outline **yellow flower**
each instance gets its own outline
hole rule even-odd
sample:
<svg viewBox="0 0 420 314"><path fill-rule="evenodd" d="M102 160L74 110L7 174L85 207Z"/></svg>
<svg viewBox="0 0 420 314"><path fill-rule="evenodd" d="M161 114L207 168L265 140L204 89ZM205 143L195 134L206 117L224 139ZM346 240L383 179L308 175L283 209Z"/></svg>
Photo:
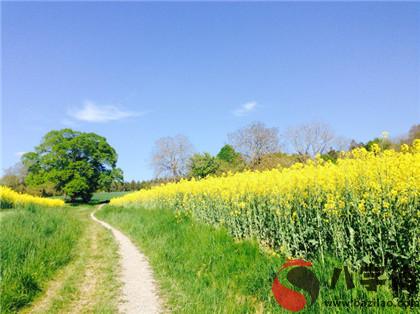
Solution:
<svg viewBox="0 0 420 314"><path fill-rule="evenodd" d="M11 207L24 206L30 204L51 207L59 207L64 206L64 201L60 199L52 199L37 197L27 194L20 193L16 192L9 188L5 186L0 186L0 200L3 207Z"/></svg>
<svg viewBox="0 0 420 314"><path fill-rule="evenodd" d="M406 144L402 144L400 148L401 150L401 152L405 153L409 152L409 146Z"/></svg>
<svg viewBox="0 0 420 314"><path fill-rule="evenodd" d="M380 147L377 143L373 143L375 144L372 144L371 148L372 152L376 153L376 154L380 152L381 151Z"/></svg>
<svg viewBox="0 0 420 314"><path fill-rule="evenodd" d="M366 211L365 204L364 200L360 201L362 202L359 202L358 206L358 210L362 213L364 213Z"/></svg>

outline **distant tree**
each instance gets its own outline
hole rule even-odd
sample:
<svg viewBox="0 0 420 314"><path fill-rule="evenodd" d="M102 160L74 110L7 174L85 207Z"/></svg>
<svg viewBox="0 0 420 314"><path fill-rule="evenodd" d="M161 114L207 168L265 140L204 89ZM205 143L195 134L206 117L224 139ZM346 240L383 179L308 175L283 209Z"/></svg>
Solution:
<svg viewBox="0 0 420 314"><path fill-rule="evenodd" d="M304 160L306 156L314 156L317 154L322 154L326 152L328 148L330 148L334 141L335 137L333 132L328 125L323 123L318 122L314 122L301 125L297 127L289 128L285 134L294 150L295 150Z"/></svg>
<svg viewBox="0 0 420 314"><path fill-rule="evenodd" d="M353 141L349 139L344 137L339 136L335 136L331 144L329 151L336 151L338 152L343 151L347 151L350 149L352 142Z"/></svg>
<svg viewBox="0 0 420 314"><path fill-rule="evenodd" d="M407 135L403 137L402 141L401 139L401 144L404 143L411 145L415 139L420 139L420 124L416 124L411 127Z"/></svg>
<svg viewBox="0 0 420 314"><path fill-rule="evenodd" d="M377 144L382 150L386 149L390 149L393 148L394 145L391 140L389 140L388 136L388 132L382 132L382 137L377 137L372 140L368 141L364 146L368 151L372 151L374 143L375 144Z"/></svg>
<svg viewBox="0 0 420 314"><path fill-rule="evenodd" d="M190 159L188 164L189 172L188 172L190 177L203 178L209 175L214 174L218 171L219 167L219 160L215 157L206 152L202 154L194 154Z"/></svg>
<svg viewBox="0 0 420 314"><path fill-rule="evenodd" d="M221 148L219 152L216 156L218 159L229 163L233 163L239 159L241 158L241 157L240 153L236 152L234 148L231 145L227 144Z"/></svg>
<svg viewBox="0 0 420 314"><path fill-rule="evenodd" d="M230 144L225 144L220 150L216 156L219 165L218 169L216 173L218 175L229 172L236 172L243 171L246 167L246 163L244 159L241 154L234 149Z"/></svg>
<svg viewBox="0 0 420 314"><path fill-rule="evenodd" d="M27 188L25 183L25 179L27 175L27 169L20 161L13 166L5 170L3 175L0 180L0 184L3 185L7 186L14 190L18 192L26 192Z"/></svg>
<svg viewBox="0 0 420 314"><path fill-rule="evenodd" d="M152 162L151 162L157 177L165 177L175 179L186 175L188 170L187 163L192 155L193 149L192 145L186 137L182 135L178 135L174 137L165 137L161 138L156 141L152 157Z"/></svg>
<svg viewBox="0 0 420 314"><path fill-rule="evenodd" d="M321 158L326 161L331 161L335 163L339 157L340 153L340 152L334 149L332 149L327 152L321 155Z"/></svg>
<svg viewBox="0 0 420 314"><path fill-rule="evenodd" d="M410 128L408 136L408 140L412 143L415 139L420 139L420 124L415 124L417 125L414 125Z"/></svg>
<svg viewBox="0 0 420 314"><path fill-rule="evenodd" d="M132 180L129 184L129 190L134 191L138 189L138 185L136 181L134 180Z"/></svg>
<svg viewBox="0 0 420 314"><path fill-rule="evenodd" d="M269 153L274 153L279 151L279 140L277 128L268 128L263 123L255 122L245 127L228 135L229 141L234 148L243 155L248 162L258 164L262 156Z"/></svg>
<svg viewBox="0 0 420 314"><path fill-rule="evenodd" d="M71 129L63 129L58 131L51 131L44 136L41 144L36 147L34 152L25 153L22 157L22 161L29 171L25 181L30 187L37 187L49 184L53 186L55 191L63 193L73 201L80 197L85 202L89 201L96 190L108 188L114 180L120 180L123 172L116 167L117 157L117 153L107 142L105 138L93 133L87 133L75 131Z"/></svg>
<svg viewBox="0 0 420 314"><path fill-rule="evenodd" d="M349 146L349 150L351 150L359 147L363 147L365 144L362 142L356 142L356 140L352 139L350 142Z"/></svg>

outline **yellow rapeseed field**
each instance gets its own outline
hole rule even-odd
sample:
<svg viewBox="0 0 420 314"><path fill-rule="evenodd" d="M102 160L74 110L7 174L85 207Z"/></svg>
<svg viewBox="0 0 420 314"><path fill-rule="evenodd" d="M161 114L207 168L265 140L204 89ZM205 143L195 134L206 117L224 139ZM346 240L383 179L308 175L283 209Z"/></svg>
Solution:
<svg viewBox="0 0 420 314"><path fill-rule="evenodd" d="M4 186L0 186L0 196L1 208L13 208L19 206L25 206L29 204L52 207L59 207L64 205L64 201L59 199L49 199L40 197L36 197L31 195L18 193L9 188Z"/></svg>
<svg viewBox="0 0 420 314"><path fill-rule="evenodd" d="M237 238L251 237L256 238L263 245L290 256L319 256L323 258L325 252L331 253L343 260L349 260L354 263L371 262L382 264L407 261L411 264L420 262L419 220L420 216L420 140L416 140L411 146L403 145L400 151L389 150L381 151L378 145L374 146L372 152L360 147L344 154L334 163L317 158L304 164L298 163L289 168L257 172L250 171L199 180L183 180L177 183L171 183L136 192L111 200L111 205L120 206L142 206L152 208L171 208L179 215L187 214L207 223L224 226Z"/></svg>

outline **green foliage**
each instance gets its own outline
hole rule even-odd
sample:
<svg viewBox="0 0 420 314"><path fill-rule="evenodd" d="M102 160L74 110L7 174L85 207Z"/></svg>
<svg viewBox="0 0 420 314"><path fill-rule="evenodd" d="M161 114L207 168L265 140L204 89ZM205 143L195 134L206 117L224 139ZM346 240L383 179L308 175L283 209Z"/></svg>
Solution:
<svg viewBox="0 0 420 314"><path fill-rule="evenodd" d="M23 162L28 170L28 175L25 182L31 187L40 187L45 185L52 184L57 192L61 192L70 198L71 202L81 197L85 202L89 201L94 191L108 188L113 182L122 180L122 171L116 167L117 157L117 153L107 142L105 138L93 133L86 133L74 131L70 129L64 129L57 131L51 131L45 135L41 144L35 148L35 151L27 153L22 157Z"/></svg>
<svg viewBox="0 0 420 314"><path fill-rule="evenodd" d="M392 142L387 139L383 138L375 138L375 139L368 141L364 146L368 151L372 151L372 148L374 144L378 144L382 151L383 150L392 148Z"/></svg>
<svg viewBox="0 0 420 314"><path fill-rule="evenodd" d="M227 144L220 149L220 150L216 157L220 160L230 163L234 163L238 160L242 158L241 157L240 153L236 152L234 148L231 145Z"/></svg>
<svg viewBox="0 0 420 314"><path fill-rule="evenodd" d="M219 175L223 173L232 172L236 172L243 171L246 167L246 163L244 159L239 152L237 152L231 145L225 144L216 156L219 161L219 168L217 172Z"/></svg>
<svg viewBox="0 0 420 314"><path fill-rule="evenodd" d="M204 178L209 175L220 175L224 173L231 172L237 172L245 170L247 165L240 153L236 152L234 148L230 145L224 145L216 156L217 157L212 156L208 153L199 154L195 154L191 157L188 165L189 171L188 176L196 178Z"/></svg>
<svg viewBox="0 0 420 314"><path fill-rule="evenodd" d="M321 155L321 158L326 161L330 161L335 163L339 157L339 152L333 149L332 149L326 153Z"/></svg>
<svg viewBox="0 0 420 314"><path fill-rule="evenodd" d="M1 263L0 306L2 313L14 312L31 302L37 294L45 288L46 281L52 277L58 269L65 265L71 259L73 250L81 231L81 226L77 219L68 213L68 209L51 208L47 209L29 205L26 209L17 209L1 218L0 259Z"/></svg>
<svg viewBox="0 0 420 314"><path fill-rule="evenodd" d="M114 181L109 188L108 188L103 191L114 192L133 191L137 191L143 189L148 189L154 186L170 182L172 182L177 181L172 178L154 178L156 179L139 181L133 180L124 182L118 181Z"/></svg>
<svg viewBox="0 0 420 314"><path fill-rule="evenodd" d="M203 178L209 175L215 174L219 168L219 162L216 157L211 156L209 153L204 153L202 154L194 154L190 159L188 167L189 169L189 176L197 178Z"/></svg>
<svg viewBox="0 0 420 314"><path fill-rule="evenodd" d="M114 192L98 192L94 193L91 200L90 199L90 204L98 204L106 202L110 200L111 198L123 196L129 192L121 191L116 191Z"/></svg>

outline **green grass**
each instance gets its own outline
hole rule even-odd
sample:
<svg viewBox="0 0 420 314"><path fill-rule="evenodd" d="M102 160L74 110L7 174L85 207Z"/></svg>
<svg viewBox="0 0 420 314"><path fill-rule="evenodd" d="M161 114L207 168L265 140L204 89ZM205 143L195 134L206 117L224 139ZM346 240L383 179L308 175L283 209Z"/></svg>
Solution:
<svg viewBox="0 0 420 314"><path fill-rule="evenodd" d="M149 210L141 208L131 208L125 209L108 206L100 211L97 215L126 233L139 246L149 259L169 310L174 313L286 313L275 301L272 295L271 286L278 268L286 258L277 258L263 252L255 241L236 241L223 229L218 229L197 222L188 217L176 217L171 210ZM389 287L380 286L378 292L367 292L360 284L355 273L353 277L356 289L346 290L343 273L335 289L329 288L334 266L342 267L344 263L327 257L325 262L313 261L313 269L321 284L320 294L315 304L303 312L312 313L400 313L405 311L399 308L378 308L328 307L324 305L326 301L359 299L368 300L376 299L390 301L392 297Z"/></svg>
<svg viewBox="0 0 420 314"><path fill-rule="evenodd" d="M121 191L119 192L95 192L92 197L92 198L89 202L90 205L94 205L98 204L103 203L110 200L112 198L119 197L132 192L128 191ZM49 198L58 199L64 199L64 196L60 195L62 196L53 196ZM80 199L77 202L76 206L77 205L83 204L81 199Z"/></svg>
<svg viewBox="0 0 420 314"><path fill-rule="evenodd" d="M119 263L119 257L117 251L117 245L110 231L93 221L89 217L94 207L85 205L73 208L74 213L85 227L85 231L80 236L76 249L76 256L70 263L59 272L49 284L48 294L39 296L30 307L24 309L24 313L40 314L67 313L80 311L84 313L117 313L117 307L120 291L120 284L118 279Z"/></svg>
<svg viewBox="0 0 420 314"><path fill-rule="evenodd" d="M124 192L98 192L94 193L92 198L90 202L91 204L95 204L102 203L116 197L122 196L131 192L122 191Z"/></svg>
<svg viewBox="0 0 420 314"><path fill-rule="evenodd" d="M1 266L1 282L0 287L1 291L0 304L2 313L14 312L31 302L45 287L47 281L52 278L56 271L68 263L73 256L74 248L81 233L83 231L79 222L70 212L70 208L43 208L30 206L24 209L15 208L13 214L2 215L1 220L0 256Z"/></svg>

